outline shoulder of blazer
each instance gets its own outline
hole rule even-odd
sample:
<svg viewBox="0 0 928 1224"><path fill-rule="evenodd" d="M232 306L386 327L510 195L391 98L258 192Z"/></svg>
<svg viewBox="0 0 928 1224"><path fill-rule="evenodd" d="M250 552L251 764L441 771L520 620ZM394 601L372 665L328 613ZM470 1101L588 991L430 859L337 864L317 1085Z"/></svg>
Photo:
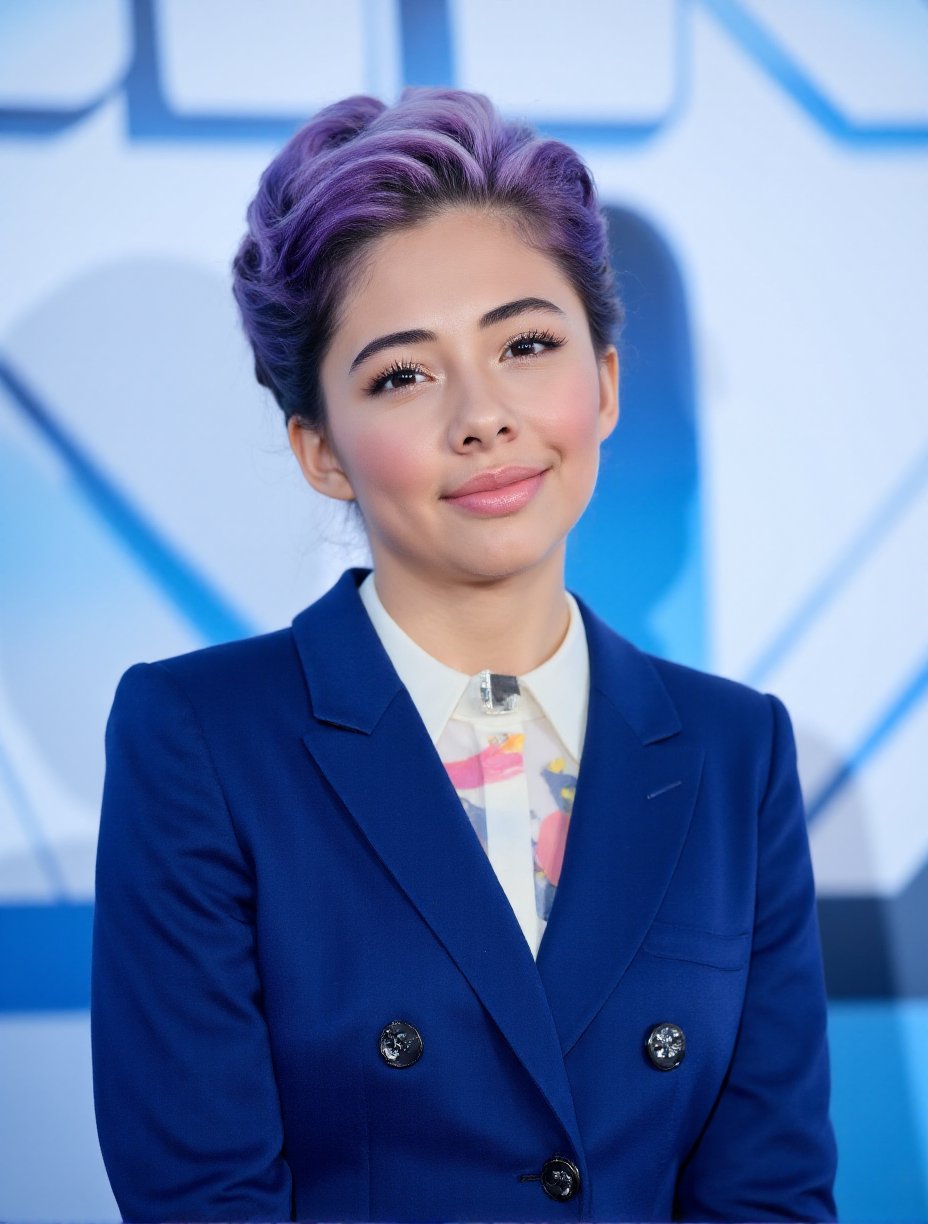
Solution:
<svg viewBox="0 0 928 1224"><path fill-rule="evenodd" d="M731 764L737 761L767 762L777 735L778 716L782 718L791 738L792 728L788 713L778 699L737 681L659 658L651 658L678 710L682 721L692 738Z"/></svg>
<svg viewBox="0 0 928 1224"><path fill-rule="evenodd" d="M149 665L165 671L183 688L193 692L204 693L221 688L229 695L238 687L250 689L272 679L277 683L288 669L299 673L292 633L289 627L241 639L212 645L158 660Z"/></svg>
<svg viewBox="0 0 928 1224"><path fill-rule="evenodd" d="M346 708L348 726L358 724L357 705L382 709L393 694L402 687L357 594L357 586L368 571L354 568L345 572L332 588L296 616L291 626L239 640L212 645L129 669L153 668L167 676L186 697L204 722L216 727L238 725L240 721L277 728L294 723L304 726L314 715L325 720L340 703Z"/></svg>
<svg viewBox="0 0 928 1224"><path fill-rule="evenodd" d="M168 672L183 687L190 686L195 690L207 689L216 684L237 683L249 688L269 679L279 682L284 673L292 670L297 677L301 676L300 651L328 653L331 633L342 624L352 602L363 612L360 598L352 601L350 591L357 586L368 571L355 568L344 572L334 586L296 616L292 625L249 637L211 645L154 661L153 665Z"/></svg>
<svg viewBox="0 0 928 1224"><path fill-rule="evenodd" d="M689 737L704 741L738 734L739 728L756 737L759 730L771 728L770 700L767 696L739 682L646 653L601 620L579 597L575 596L582 612L590 651L591 671L591 688L597 688L615 705L638 733L643 742L651 742L682 731Z"/></svg>
<svg viewBox="0 0 928 1224"><path fill-rule="evenodd" d="M134 684L118 694L124 715L143 702L160 706L173 690L195 714L202 730L212 742L214 736L233 741L297 732L306 723L309 706L306 685L290 627L214 645L129 668L120 682L120 691L131 674ZM170 690L157 682L159 676L170 685Z"/></svg>

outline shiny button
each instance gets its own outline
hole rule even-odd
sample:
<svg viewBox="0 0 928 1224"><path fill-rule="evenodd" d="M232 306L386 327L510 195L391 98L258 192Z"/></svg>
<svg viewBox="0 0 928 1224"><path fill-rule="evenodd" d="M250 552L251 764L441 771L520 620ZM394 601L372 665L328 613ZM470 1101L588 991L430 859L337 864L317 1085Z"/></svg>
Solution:
<svg viewBox="0 0 928 1224"><path fill-rule="evenodd" d="M406 1068L412 1065L420 1058L423 1048L422 1038L414 1026L404 1021L396 1020L386 1026L380 1036L379 1047L380 1053L387 1065L396 1068Z"/></svg>
<svg viewBox="0 0 928 1224"><path fill-rule="evenodd" d="M558 1155L544 1162L541 1173L542 1186L546 1194L551 1198L558 1201L567 1201L580 1191L580 1174L578 1168L570 1161Z"/></svg>
<svg viewBox="0 0 928 1224"><path fill-rule="evenodd" d="M685 1056L686 1040L683 1031L674 1023L664 1022L655 1026L649 1034L646 1045L648 1056L655 1067L663 1071L670 1071L679 1066Z"/></svg>

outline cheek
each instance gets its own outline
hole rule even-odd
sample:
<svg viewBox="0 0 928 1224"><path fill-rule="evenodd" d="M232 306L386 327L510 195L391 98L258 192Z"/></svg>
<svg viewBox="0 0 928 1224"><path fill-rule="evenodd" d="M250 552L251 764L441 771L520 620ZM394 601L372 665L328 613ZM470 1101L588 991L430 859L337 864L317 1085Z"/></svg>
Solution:
<svg viewBox="0 0 928 1224"><path fill-rule="evenodd" d="M374 423L353 434L344 449L343 458L357 496L373 500L380 494L391 496L415 491L426 486L434 475L427 462L428 450L425 439L411 431L400 428L398 420L389 425Z"/></svg>
<svg viewBox="0 0 928 1224"><path fill-rule="evenodd" d="M599 384L595 372L591 375L586 367L563 372L545 396L545 418L553 441L563 449L566 457L582 460L585 456L596 462L599 445Z"/></svg>

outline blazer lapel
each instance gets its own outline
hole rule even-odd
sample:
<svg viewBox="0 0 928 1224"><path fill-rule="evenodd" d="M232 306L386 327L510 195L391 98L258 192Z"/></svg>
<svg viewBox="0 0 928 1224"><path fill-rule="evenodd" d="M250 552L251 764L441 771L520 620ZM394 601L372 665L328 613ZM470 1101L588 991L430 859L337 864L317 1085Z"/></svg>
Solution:
<svg viewBox="0 0 928 1224"><path fill-rule="evenodd" d="M590 653L591 692L586 734L563 866L551 913L536 963L554 1016L564 1055L572 1048L622 977L655 917L679 857L691 819L702 765L702 751L684 744L678 715L652 662L613 631L580 602Z"/></svg>
<svg viewBox="0 0 928 1224"><path fill-rule="evenodd" d="M356 591L365 570L348 571L329 593L293 620L294 635L308 682L313 715L303 736L306 746L369 843L458 966L561 1121L578 1152L582 1150L558 1035L538 970L517 921L409 695L396 674Z"/></svg>

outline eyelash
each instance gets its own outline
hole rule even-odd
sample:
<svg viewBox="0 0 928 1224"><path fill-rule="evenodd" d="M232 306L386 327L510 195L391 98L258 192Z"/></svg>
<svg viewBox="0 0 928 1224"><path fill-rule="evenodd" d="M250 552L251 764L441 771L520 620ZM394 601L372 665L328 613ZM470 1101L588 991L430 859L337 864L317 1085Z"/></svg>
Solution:
<svg viewBox="0 0 928 1224"><path fill-rule="evenodd" d="M371 396L383 394L390 395L408 389L403 386L386 389L384 384L397 374L427 374L425 369L418 361L396 360L388 367L372 378L365 388L365 393ZM566 341L562 338L555 337L550 331L533 329L519 334L510 338L504 347L504 351L520 343L542 343L546 350L560 348ZM542 355L541 353L525 353L512 359L518 361L533 360Z"/></svg>

